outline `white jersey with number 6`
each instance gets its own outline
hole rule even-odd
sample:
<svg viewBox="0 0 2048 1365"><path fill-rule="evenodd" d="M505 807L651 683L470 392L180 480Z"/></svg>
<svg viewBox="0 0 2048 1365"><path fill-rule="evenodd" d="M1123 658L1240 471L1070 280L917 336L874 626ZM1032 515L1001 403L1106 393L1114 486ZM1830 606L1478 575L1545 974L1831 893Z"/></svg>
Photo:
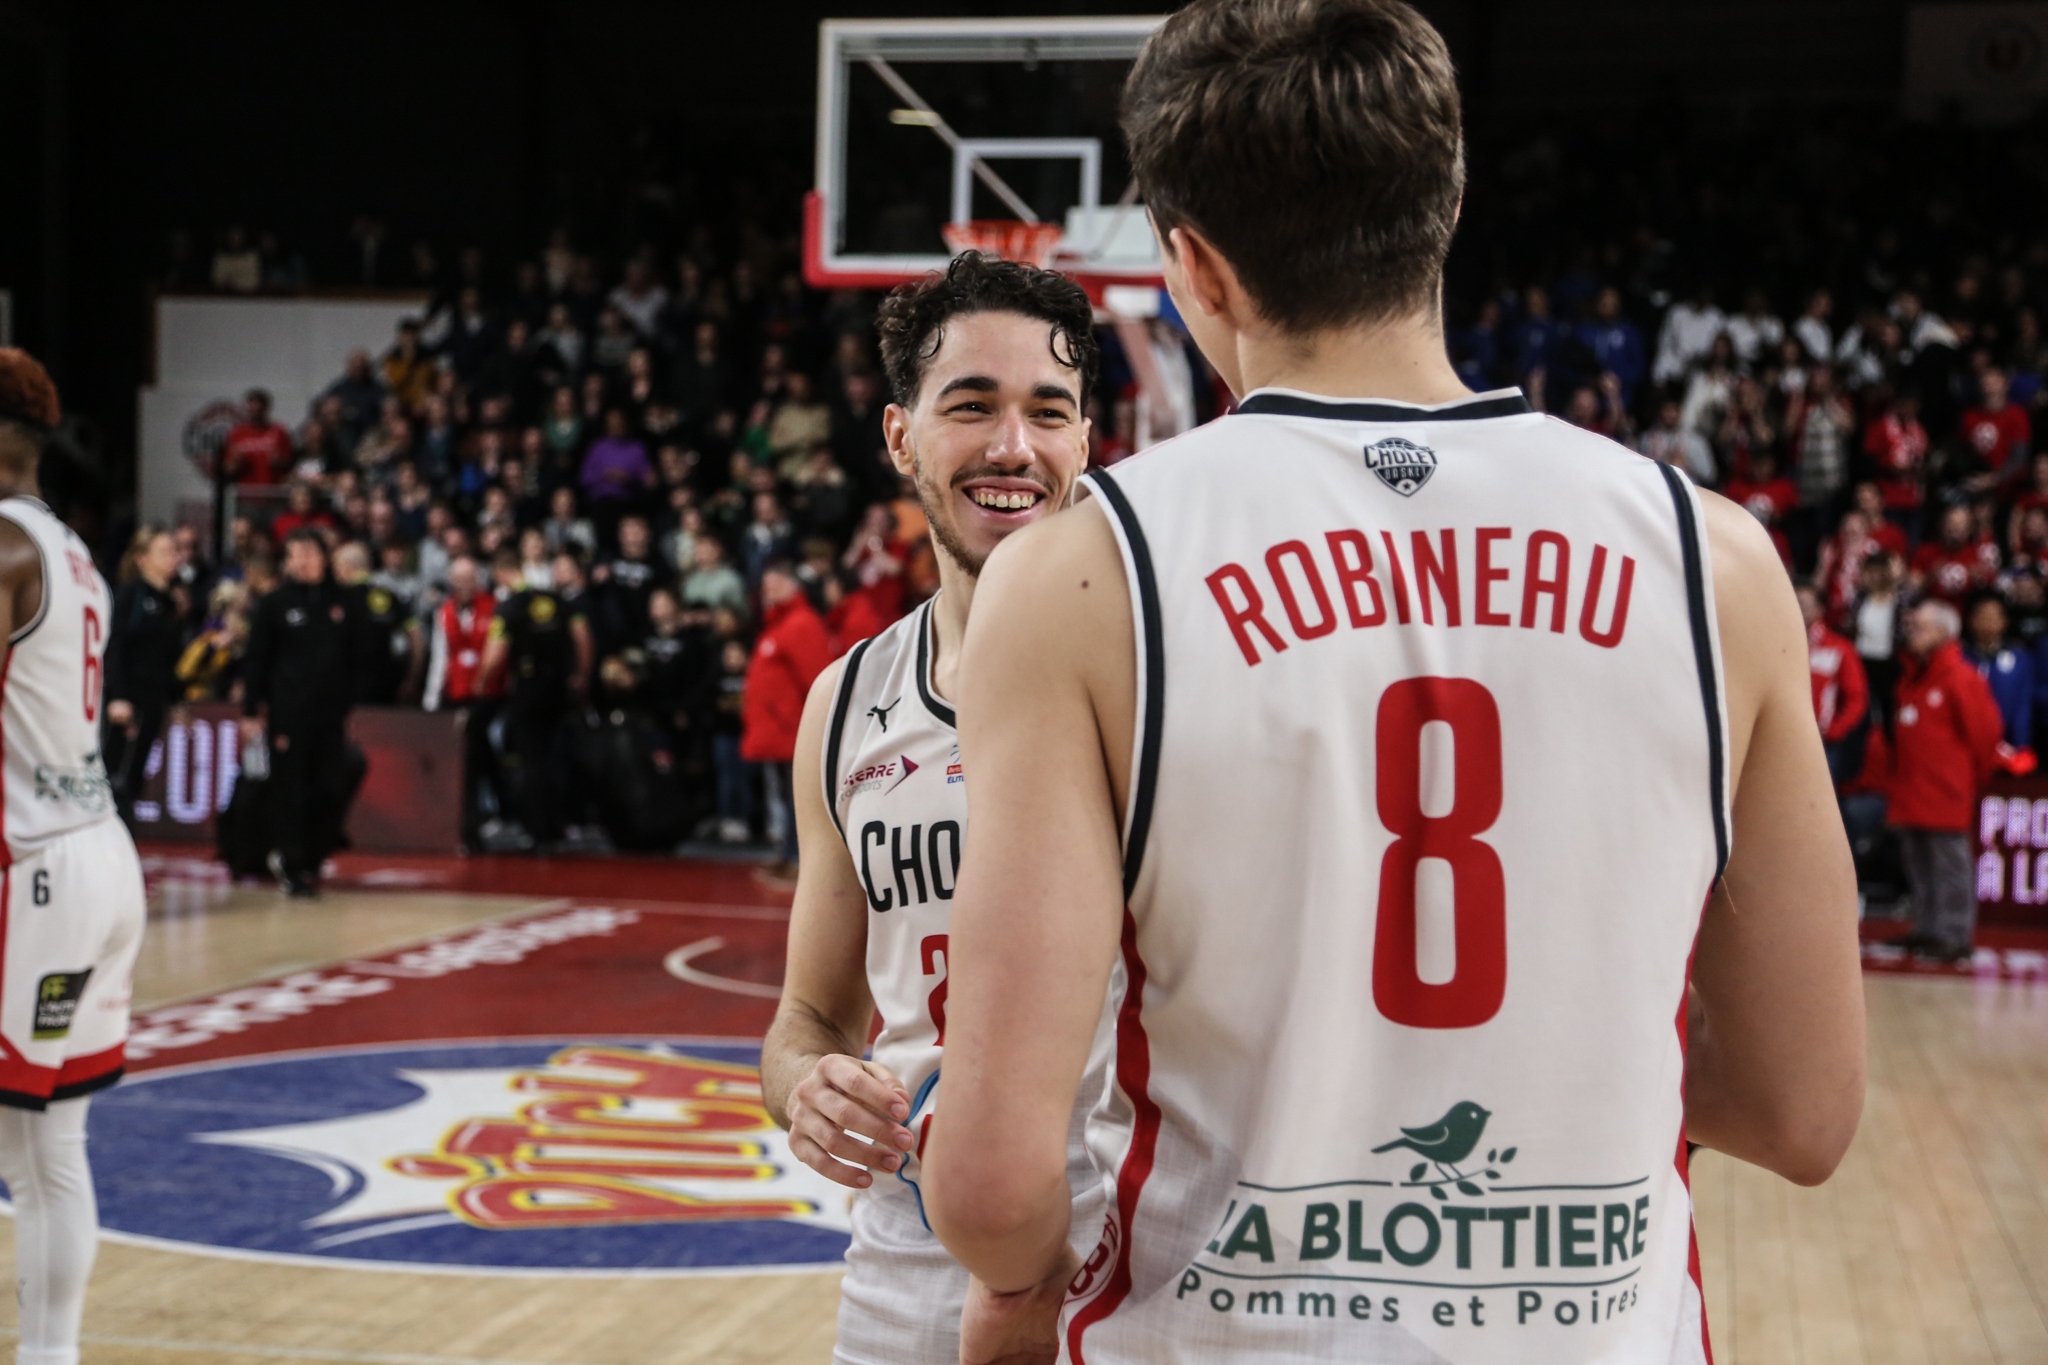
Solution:
<svg viewBox="0 0 2048 1365"><path fill-rule="evenodd" d="M1726 855L1728 815L1721 672L1697 493L1669 468L1531 410L1512 389L1429 408L1265 390L1230 416L1090 479L1123 551L1138 644L1138 720L1126 833L1126 914L1114 1083L1090 1126L1090 1144L1116 1183L1105 1251L1077 1281L1062 1326L1063 1358L1076 1362L1699 1363L1707 1358L1681 1125L1686 976L1702 907Z"/></svg>
<svg viewBox="0 0 2048 1365"><path fill-rule="evenodd" d="M0 516L20 528L34 543L40 559L42 590L39 610L12 630L0 675L0 820L0 1105L32 1109L90 1093L115 1082L123 1071L133 967L146 915L144 882L134 846L115 811L100 753L100 711L110 597L84 543L37 499L18 496L0 500Z"/></svg>
<svg viewBox="0 0 2048 1365"><path fill-rule="evenodd" d="M111 595L82 540L38 499L18 496L0 500L0 515L26 533L39 551L42 569L42 603L32 619L15 624L0 681L0 743L4 743L4 833L8 859L18 862L61 835L116 816L100 750L100 708Z"/></svg>

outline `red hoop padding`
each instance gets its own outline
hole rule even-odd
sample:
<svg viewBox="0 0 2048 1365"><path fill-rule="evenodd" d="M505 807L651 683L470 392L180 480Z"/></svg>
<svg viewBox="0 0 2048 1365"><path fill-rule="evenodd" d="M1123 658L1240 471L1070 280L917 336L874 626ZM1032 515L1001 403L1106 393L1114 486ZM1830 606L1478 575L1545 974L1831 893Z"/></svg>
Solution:
<svg viewBox="0 0 2048 1365"><path fill-rule="evenodd" d="M947 245L955 254L970 250L1044 268L1049 267L1063 236L1063 228L1057 223L1028 223L1020 220L985 219L944 225L942 232Z"/></svg>

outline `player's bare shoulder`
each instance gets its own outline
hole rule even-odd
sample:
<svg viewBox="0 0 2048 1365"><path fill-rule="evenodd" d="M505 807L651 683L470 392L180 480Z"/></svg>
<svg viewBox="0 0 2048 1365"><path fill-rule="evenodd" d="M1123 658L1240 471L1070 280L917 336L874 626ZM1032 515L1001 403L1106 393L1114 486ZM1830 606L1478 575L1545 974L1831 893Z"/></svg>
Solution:
<svg viewBox="0 0 2048 1365"><path fill-rule="evenodd" d="M1086 697L1078 703L1093 712L1118 800L1126 791L1137 694L1135 624L1122 549L1100 497L1089 497L1012 535L997 548L980 575L966 659L1011 674L1012 685L1056 687L1069 680L1078 682Z"/></svg>
<svg viewBox="0 0 2048 1365"><path fill-rule="evenodd" d="M1774 685L1806 685L1804 628L1788 571L1768 533L1749 511L1715 492L1699 490L1722 654L1733 757L1739 773L1754 719Z"/></svg>
<svg viewBox="0 0 2048 1365"><path fill-rule="evenodd" d="M1089 657L1101 645L1130 638L1131 616L1123 558L1108 513L1098 496L1078 496L1073 505L1018 531L1003 541L989 558L977 585L976 619L985 612L1007 634L1021 629L1070 657Z"/></svg>

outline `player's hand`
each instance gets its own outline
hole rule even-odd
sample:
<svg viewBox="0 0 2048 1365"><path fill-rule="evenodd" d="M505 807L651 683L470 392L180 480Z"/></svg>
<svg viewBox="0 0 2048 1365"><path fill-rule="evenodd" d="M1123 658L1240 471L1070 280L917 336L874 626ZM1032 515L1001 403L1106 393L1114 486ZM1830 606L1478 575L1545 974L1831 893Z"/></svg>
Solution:
<svg viewBox="0 0 2048 1365"><path fill-rule="evenodd" d="M905 1154L915 1142L904 1122L910 1115L909 1094L887 1067L840 1054L822 1055L808 1075L793 1089L787 1102L791 1152L803 1163L836 1183L860 1190L873 1184L871 1171L892 1172L901 1168Z"/></svg>
<svg viewBox="0 0 2048 1365"><path fill-rule="evenodd" d="M106 709L106 719L112 725L129 729L133 733L134 712L131 702L124 700L115 700L108 703Z"/></svg>
<svg viewBox="0 0 2048 1365"><path fill-rule="evenodd" d="M961 1317L961 1365L1049 1365L1057 1359L1059 1318L1070 1282L1080 1266L1080 1259L1068 1248L1060 1266L1047 1279L1027 1289L1000 1294L972 1278Z"/></svg>

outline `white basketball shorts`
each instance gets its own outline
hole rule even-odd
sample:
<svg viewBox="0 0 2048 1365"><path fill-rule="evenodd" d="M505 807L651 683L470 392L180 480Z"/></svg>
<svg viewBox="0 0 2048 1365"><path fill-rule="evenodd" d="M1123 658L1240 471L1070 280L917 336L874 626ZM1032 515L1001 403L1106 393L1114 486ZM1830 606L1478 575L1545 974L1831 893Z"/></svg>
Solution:
<svg viewBox="0 0 2048 1365"><path fill-rule="evenodd" d="M146 918L144 881L134 843L119 820L109 819L61 836L0 872L0 1104L33 1110L112 1085L122 1074L129 1021L133 969Z"/></svg>

